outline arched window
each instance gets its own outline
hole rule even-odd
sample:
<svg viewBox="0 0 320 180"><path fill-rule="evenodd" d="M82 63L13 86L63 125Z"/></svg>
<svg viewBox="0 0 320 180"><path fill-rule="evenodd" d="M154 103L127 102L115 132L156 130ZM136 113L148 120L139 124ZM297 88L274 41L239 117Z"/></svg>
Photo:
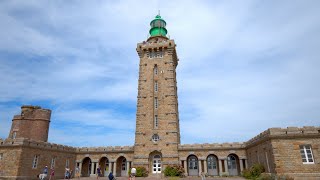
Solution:
<svg viewBox="0 0 320 180"><path fill-rule="evenodd" d="M237 168L238 164L238 161L236 156L234 155L229 155L227 158L227 163L228 167L229 175L233 176L237 176L239 173Z"/></svg>

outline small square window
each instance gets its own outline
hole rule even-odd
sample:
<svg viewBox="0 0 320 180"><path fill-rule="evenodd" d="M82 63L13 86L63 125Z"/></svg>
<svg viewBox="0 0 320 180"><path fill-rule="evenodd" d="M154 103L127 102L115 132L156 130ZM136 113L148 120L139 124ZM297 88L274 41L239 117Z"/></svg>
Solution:
<svg viewBox="0 0 320 180"><path fill-rule="evenodd" d="M3 153L0 153L0 160L4 159L3 158Z"/></svg>

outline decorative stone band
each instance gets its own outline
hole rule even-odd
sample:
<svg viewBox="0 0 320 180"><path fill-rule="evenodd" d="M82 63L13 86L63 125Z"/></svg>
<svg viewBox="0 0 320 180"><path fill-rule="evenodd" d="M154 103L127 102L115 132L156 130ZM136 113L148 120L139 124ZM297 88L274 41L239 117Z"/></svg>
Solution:
<svg viewBox="0 0 320 180"><path fill-rule="evenodd" d="M140 143L136 143L135 146L142 146L146 144Z"/></svg>
<svg viewBox="0 0 320 180"><path fill-rule="evenodd" d="M143 161L145 162L133 162L133 166L136 165L148 165L150 163L147 161Z"/></svg>
<svg viewBox="0 0 320 180"><path fill-rule="evenodd" d="M176 142L167 142L166 145L179 144Z"/></svg>
<svg viewBox="0 0 320 180"><path fill-rule="evenodd" d="M182 151L199 150L213 150L222 149L226 150L231 149L244 149L245 147L246 146L242 143L239 143L235 142L233 143L224 143L220 144L216 143L210 144L207 143L203 144L191 144L179 145L178 150Z"/></svg>
<svg viewBox="0 0 320 180"><path fill-rule="evenodd" d="M77 148L77 152L79 153L81 152L85 153L90 152L133 152L133 146L117 146L111 147L113 146L108 146L106 147L87 147Z"/></svg>
<svg viewBox="0 0 320 180"><path fill-rule="evenodd" d="M50 123L50 119L40 118L26 118L22 117L20 118L14 118L13 121L20 120L37 121L49 121Z"/></svg>
<svg viewBox="0 0 320 180"><path fill-rule="evenodd" d="M137 159L148 159L150 157L143 155L135 155L134 158Z"/></svg>
<svg viewBox="0 0 320 180"><path fill-rule="evenodd" d="M174 41L175 40L166 40L159 42L155 43L151 42L139 43L138 42L136 50L138 53L141 52L146 51L150 49L158 49L162 48L163 49L167 49L175 47L176 45Z"/></svg>
<svg viewBox="0 0 320 180"><path fill-rule="evenodd" d="M163 161L162 164L165 165L175 165L180 163L180 161Z"/></svg>
<svg viewBox="0 0 320 180"><path fill-rule="evenodd" d="M168 124L176 124L178 122L174 121L169 121ZM177 105L175 104L169 104L172 105Z"/></svg>
<svg viewBox="0 0 320 180"><path fill-rule="evenodd" d="M179 156L180 155L176 154L169 155L171 154L167 155L164 155L161 157L166 158L179 158Z"/></svg>

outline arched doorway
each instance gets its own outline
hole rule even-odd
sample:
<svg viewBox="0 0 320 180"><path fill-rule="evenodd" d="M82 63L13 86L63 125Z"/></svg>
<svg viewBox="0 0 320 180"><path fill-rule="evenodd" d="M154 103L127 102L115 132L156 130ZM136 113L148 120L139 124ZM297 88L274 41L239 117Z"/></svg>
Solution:
<svg viewBox="0 0 320 180"><path fill-rule="evenodd" d="M228 171L230 176L235 176L239 175L238 168L239 161L237 155L233 154L230 154L227 158Z"/></svg>
<svg viewBox="0 0 320 180"><path fill-rule="evenodd" d="M218 170L219 166L218 168L217 157L214 155L209 155L207 158L207 169L208 175L213 176L217 176L218 174Z"/></svg>
<svg viewBox="0 0 320 180"><path fill-rule="evenodd" d="M154 155L153 158L153 162L152 173L157 174L157 173L161 173L161 157L158 153L157 155Z"/></svg>
<svg viewBox="0 0 320 180"><path fill-rule="evenodd" d="M119 176L128 176L127 171L127 167L126 165L127 161L125 157L122 156L117 159L117 164L116 175Z"/></svg>
<svg viewBox="0 0 320 180"><path fill-rule="evenodd" d="M102 157L99 162L100 168L101 166L102 174L104 177L108 176L110 168L109 165L109 161L107 157Z"/></svg>
<svg viewBox="0 0 320 180"><path fill-rule="evenodd" d="M160 151L156 150L152 151L149 155L149 167L148 171L153 174L158 174L162 172L162 153Z"/></svg>
<svg viewBox="0 0 320 180"><path fill-rule="evenodd" d="M88 157L87 157L83 159L82 164L81 171L81 175L84 177L88 177L90 176L91 168L91 163L92 163L90 158Z"/></svg>
<svg viewBox="0 0 320 180"><path fill-rule="evenodd" d="M188 158L188 175L191 176L198 176L199 172L198 174L198 158L194 155L190 155Z"/></svg>

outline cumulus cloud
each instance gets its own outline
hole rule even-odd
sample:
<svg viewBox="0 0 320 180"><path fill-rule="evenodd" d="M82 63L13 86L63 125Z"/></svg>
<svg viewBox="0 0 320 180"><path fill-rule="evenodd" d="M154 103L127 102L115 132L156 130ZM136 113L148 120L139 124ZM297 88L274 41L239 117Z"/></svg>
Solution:
<svg viewBox="0 0 320 180"><path fill-rule="evenodd" d="M245 141L269 127L319 125L320 86L317 81L320 77L319 68L320 27L318 7L319 2L315 1L276 1L272 2L256 1L179 1L123 1L112 2L91 1L78 3L59 1L11 1L1 2L0 9L0 97L1 116L0 137L5 138L9 132L12 115L19 113L19 106L23 104L33 104L42 106L53 110L49 140L53 142L78 146L123 145L133 145L134 133L139 60L135 50L136 44L148 38L149 23L160 8L162 17L167 21L167 28L171 38L175 39L180 60L177 70L180 119L182 143L224 142Z"/></svg>

